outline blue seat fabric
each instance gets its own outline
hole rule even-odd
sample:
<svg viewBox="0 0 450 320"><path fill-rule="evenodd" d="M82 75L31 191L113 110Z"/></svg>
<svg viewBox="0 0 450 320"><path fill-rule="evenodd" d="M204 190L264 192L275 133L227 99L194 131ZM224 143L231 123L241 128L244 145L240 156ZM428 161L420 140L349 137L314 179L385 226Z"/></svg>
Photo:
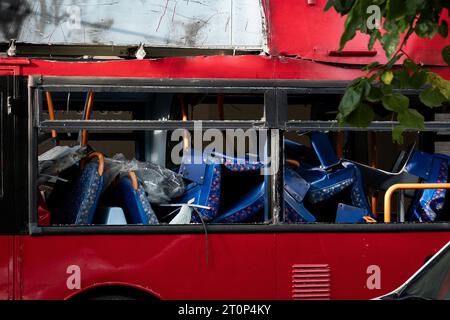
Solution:
<svg viewBox="0 0 450 320"><path fill-rule="evenodd" d="M82 170L78 165L69 168L72 173L72 179L67 183L65 182L57 183L49 200L49 204L52 208L52 224L92 224L97 206L103 186L103 177L98 174L98 161L94 159L88 162Z"/></svg>
<svg viewBox="0 0 450 320"><path fill-rule="evenodd" d="M121 177L117 188L120 194L121 206L124 210L125 215L128 223L131 224L159 224L158 219L153 209L152 208L143 188L139 183L138 186L138 191L133 188L129 175Z"/></svg>

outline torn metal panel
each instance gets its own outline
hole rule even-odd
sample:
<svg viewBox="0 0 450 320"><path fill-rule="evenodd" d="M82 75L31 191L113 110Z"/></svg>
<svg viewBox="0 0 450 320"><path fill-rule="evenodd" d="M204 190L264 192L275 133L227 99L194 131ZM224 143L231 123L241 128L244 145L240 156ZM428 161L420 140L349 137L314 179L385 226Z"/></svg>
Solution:
<svg viewBox="0 0 450 320"><path fill-rule="evenodd" d="M265 43L260 0L141 0L137 1L119 0L2 0L0 4L0 42L6 42L14 38L19 43L58 44L135 45L143 43L147 46L188 47L203 48L263 49Z"/></svg>

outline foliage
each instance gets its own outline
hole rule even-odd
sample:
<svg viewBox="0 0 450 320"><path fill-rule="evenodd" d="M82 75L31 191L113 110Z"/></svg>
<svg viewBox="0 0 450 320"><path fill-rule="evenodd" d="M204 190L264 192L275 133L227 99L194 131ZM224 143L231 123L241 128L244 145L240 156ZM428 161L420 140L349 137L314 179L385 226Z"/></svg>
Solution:
<svg viewBox="0 0 450 320"><path fill-rule="evenodd" d="M413 61L403 49L411 35L415 34L422 38L431 38L438 36L444 38L448 37L448 23L443 18L444 9L450 9L450 0L329 0L325 7L325 11L333 7L337 12L346 17L345 28L340 40L340 51L358 32L370 35L367 48L371 50L378 41L384 50L388 60L386 64L375 62L366 66L362 69L367 72L366 76L356 79L349 84L339 106L339 111L337 119L341 125L348 124L359 127L367 127L373 120L375 115L374 108L381 105L387 110L393 113L400 124L393 130L393 140L402 144L402 133L406 128L423 129L424 125L424 116L409 106L409 98L401 93L401 89L415 89L420 91L419 99L424 105L431 108L439 107L450 101L450 82ZM372 5L378 6L382 17L379 29L371 28L367 21L371 18L373 13L367 8ZM442 55L445 62L450 65L450 45L442 49ZM394 65L402 58L404 62L399 66Z"/></svg>

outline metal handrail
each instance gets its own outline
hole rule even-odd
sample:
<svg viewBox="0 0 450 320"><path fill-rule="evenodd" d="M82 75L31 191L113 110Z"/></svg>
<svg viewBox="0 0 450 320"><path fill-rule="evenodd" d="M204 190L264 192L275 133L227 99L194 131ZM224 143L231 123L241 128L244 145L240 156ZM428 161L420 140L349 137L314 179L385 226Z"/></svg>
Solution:
<svg viewBox="0 0 450 320"><path fill-rule="evenodd" d="M425 189L450 189L450 183L403 183L399 184L395 184L388 188L385 194L384 199L384 223L391 223L391 200L393 193L399 190L412 189L416 190Z"/></svg>
<svg viewBox="0 0 450 320"><path fill-rule="evenodd" d="M45 93L46 95L48 110L49 116L49 120L53 121L54 119L55 121L55 114L54 107L53 103L52 96L51 92L46 91ZM51 130L52 139L53 138L57 139L57 131L55 130Z"/></svg>

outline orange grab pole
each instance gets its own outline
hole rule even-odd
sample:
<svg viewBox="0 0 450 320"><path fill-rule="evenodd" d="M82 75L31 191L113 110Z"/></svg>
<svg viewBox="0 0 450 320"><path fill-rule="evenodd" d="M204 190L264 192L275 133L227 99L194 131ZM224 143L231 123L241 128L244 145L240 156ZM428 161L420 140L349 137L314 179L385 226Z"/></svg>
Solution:
<svg viewBox="0 0 450 320"><path fill-rule="evenodd" d="M89 120L91 115L93 102L94 92L89 92L88 97L87 107L85 117L84 121L85 120ZM87 145L88 141L87 133L86 129L83 129L82 132L82 141L81 145L83 146Z"/></svg>
<svg viewBox="0 0 450 320"><path fill-rule="evenodd" d="M180 94L181 95L178 95L181 108L182 117L182 121L185 122L188 120L188 114L187 105L184 98L184 95ZM189 140L186 134L183 137L183 146L184 150L188 150L189 148Z"/></svg>
<svg viewBox="0 0 450 320"><path fill-rule="evenodd" d="M53 102L51 92L45 92L46 96L48 109L49 115L49 119L51 120L55 120L55 114ZM56 138L57 136L57 134L56 130L51 130L51 134L52 138Z"/></svg>
<svg viewBox="0 0 450 320"><path fill-rule="evenodd" d="M98 152L92 152L82 159L81 160L81 168L84 168L85 164L90 161L94 158L97 158L99 163L98 170L99 175L102 176L104 171L104 162L105 164L104 156L102 153Z"/></svg>
<svg viewBox="0 0 450 320"><path fill-rule="evenodd" d="M450 189L450 183L406 183L402 184L394 184L386 191L384 199L384 223L391 223L391 200L393 193L399 190L413 189L417 190L426 189Z"/></svg>

